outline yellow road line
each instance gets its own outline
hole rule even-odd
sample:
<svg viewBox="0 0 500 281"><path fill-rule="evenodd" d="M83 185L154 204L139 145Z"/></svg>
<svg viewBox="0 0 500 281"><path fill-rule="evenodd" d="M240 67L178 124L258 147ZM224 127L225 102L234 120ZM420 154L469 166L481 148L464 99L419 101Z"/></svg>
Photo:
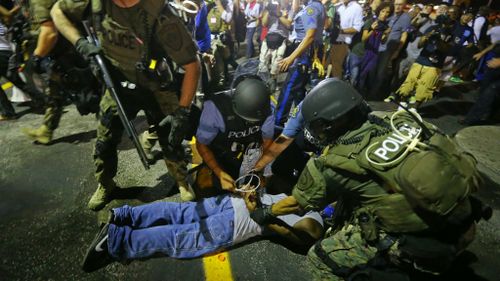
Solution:
<svg viewBox="0 0 500 281"><path fill-rule="evenodd" d="M9 89L9 88L13 87L13 84L11 82L7 82L3 84L2 85L2 89L5 90Z"/></svg>
<svg viewBox="0 0 500 281"><path fill-rule="evenodd" d="M204 257L203 261L205 276L205 281L232 281L233 279L229 257L228 252L220 252Z"/></svg>

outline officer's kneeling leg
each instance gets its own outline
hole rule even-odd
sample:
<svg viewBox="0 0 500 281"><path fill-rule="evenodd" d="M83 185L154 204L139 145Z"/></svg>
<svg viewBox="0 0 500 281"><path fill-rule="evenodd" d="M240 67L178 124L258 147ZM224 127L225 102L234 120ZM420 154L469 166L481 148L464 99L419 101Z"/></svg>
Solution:
<svg viewBox="0 0 500 281"><path fill-rule="evenodd" d="M377 254L377 249L367 244L361 235L361 229L357 226L350 225L345 227L331 236L318 242L309 250L308 259L311 264L311 268L313 276L313 280L343 280L349 276L355 268L366 264Z"/></svg>

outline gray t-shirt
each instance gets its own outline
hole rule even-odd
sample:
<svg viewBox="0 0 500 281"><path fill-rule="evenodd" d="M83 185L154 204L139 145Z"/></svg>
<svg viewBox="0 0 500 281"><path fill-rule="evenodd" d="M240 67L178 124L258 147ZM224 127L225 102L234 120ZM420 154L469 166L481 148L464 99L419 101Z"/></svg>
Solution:
<svg viewBox="0 0 500 281"><path fill-rule="evenodd" d="M385 43L379 45L379 52L387 50L387 46L390 41L399 41L403 32L407 32L409 29L411 25L411 20L410 16L406 13L403 13L398 15L396 14L392 15L389 19L389 23L388 24L391 29L391 31Z"/></svg>
<svg viewBox="0 0 500 281"><path fill-rule="evenodd" d="M233 246L255 236L262 235L264 228L258 224L251 218L248 210L243 199L238 196L231 195L231 202L233 206L234 214ZM302 216L299 216L295 214L291 214L277 217L292 227L300 220L307 217L315 220L323 226L323 221L319 213L311 211ZM280 193L282 194L274 195L264 194L261 198L261 202L266 205L271 205L287 197L287 194Z"/></svg>

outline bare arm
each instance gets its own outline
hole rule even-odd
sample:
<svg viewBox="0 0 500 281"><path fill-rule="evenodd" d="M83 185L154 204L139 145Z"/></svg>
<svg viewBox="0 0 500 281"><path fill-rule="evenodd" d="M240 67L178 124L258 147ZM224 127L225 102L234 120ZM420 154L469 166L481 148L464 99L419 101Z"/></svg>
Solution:
<svg viewBox="0 0 500 281"><path fill-rule="evenodd" d="M279 17L279 21L288 28L291 28L292 22L292 20L288 19L287 15L283 15L283 14Z"/></svg>
<svg viewBox="0 0 500 281"><path fill-rule="evenodd" d="M316 29L308 29L304 38L299 45L290 56L282 60L280 64L280 71L285 72L295 59L301 55L314 41L314 36Z"/></svg>
<svg viewBox="0 0 500 281"><path fill-rule="evenodd" d="M278 156L292 143L294 139L293 138L289 138L283 135L281 135L266 149L264 149L264 153L260 159L258 161L255 166L255 169L258 171L262 170L262 169L274 160Z"/></svg>
<svg viewBox="0 0 500 281"><path fill-rule="evenodd" d="M266 27L268 26L269 18L269 14L268 10L264 10L264 13L263 11L261 22L262 20L262 25Z"/></svg>
<svg viewBox="0 0 500 281"><path fill-rule="evenodd" d="M392 59L394 59L399 56L400 53L402 49L405 44L408 37L408 33L407 32L403 32L401 36L399 45L397 50L392 57Z"/></svg>
<svg viewBox="0 0 500 281"><path fill-rule="evenodd" d="M183 65L185 72L182 84L181 91L181 95L179 101L179 106L184 107L190 107L192 101L197 89L197 86L201 70L199 60L197 56L195 61L185 65Z"/></svg>
<svg viewBox="0 0 500 281"><path fill-rule="evenodd" d="M272 205L271 211L274 216L284 215L293 213L297 212L301 210L300 206L296 199L292 196L288 196L288 197Z"/></svg>
<svg viewBox="0 0 500 281"><path fill-rule="evenodd" d="M37 45L33 53L35 55L41 57L47 56L53 49L57 42L58 37L58 33L56 28L53 22L49 20L42 23L40 27L40 33L38 37Z"/></svg>
<svg viewBox="0 0 500 281"><path fill-rule="evenodd" d="M487 53L492 50L495 46L495 44L492 44L480 52L474 55L473 57L475 60L479 60Z"/></svg>
<svg viewBox="0 0 500 281"><path fill-rule="evenodd" d="M82 36L80 32L75 26L68 18L60 8L59 3L60 2L56 2L56 3L51 10L51 16L54 22L54 24L57 29L71 44L75 45L76 43Z"/></svg>
<svg viewBox="0 0 500 281"><path fill-rule="evenodd" d="M356 28L351 27L350 28L342 29L342 33L345 34L355 34L359 31L355 29Z"/></svg>
<svg viewBox="0 0 500 281"><path fill-rule="evenodd" d="M196 147L205 164L214 172L217 177L220 177L221 172L223 172L222 168L221 168L216 160L214 155L210 148L206 145L199 142L196 142Z"/></svg>
<svg viewBox="0 0 500 281"><path fill-rule="evenodd" d="M307 217L300 220L292 227L285 224L272 224L266 225L269 229L284 237L290 241L298 245L302 245L311 246L316 240L320 239L323 233L323 228L316 220Z"/></svg>
<svg viewBox="0 0 500 281"><path fill-rule="evenodd" d="M20 10L21 6L17 5L16 5L10 10L8 10L4 7L0 5L0 15L4 20L7 24L9 24L12 17L13 16Z"/></svg>

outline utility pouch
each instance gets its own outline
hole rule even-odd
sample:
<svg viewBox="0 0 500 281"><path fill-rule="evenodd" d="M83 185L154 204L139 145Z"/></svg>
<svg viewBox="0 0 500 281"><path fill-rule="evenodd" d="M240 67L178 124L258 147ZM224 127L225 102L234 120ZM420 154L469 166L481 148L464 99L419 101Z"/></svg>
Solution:
<svg viewBox="0 0 500 281"><path fill-rule="evenodd" d="M358 223L361 229L361 234L365 241L370 244L375 242L378 241L379 235L379 231L377 226L375 222L375 218L369 212L365 211L362 211L358 213L357 217Z"/></svg>

